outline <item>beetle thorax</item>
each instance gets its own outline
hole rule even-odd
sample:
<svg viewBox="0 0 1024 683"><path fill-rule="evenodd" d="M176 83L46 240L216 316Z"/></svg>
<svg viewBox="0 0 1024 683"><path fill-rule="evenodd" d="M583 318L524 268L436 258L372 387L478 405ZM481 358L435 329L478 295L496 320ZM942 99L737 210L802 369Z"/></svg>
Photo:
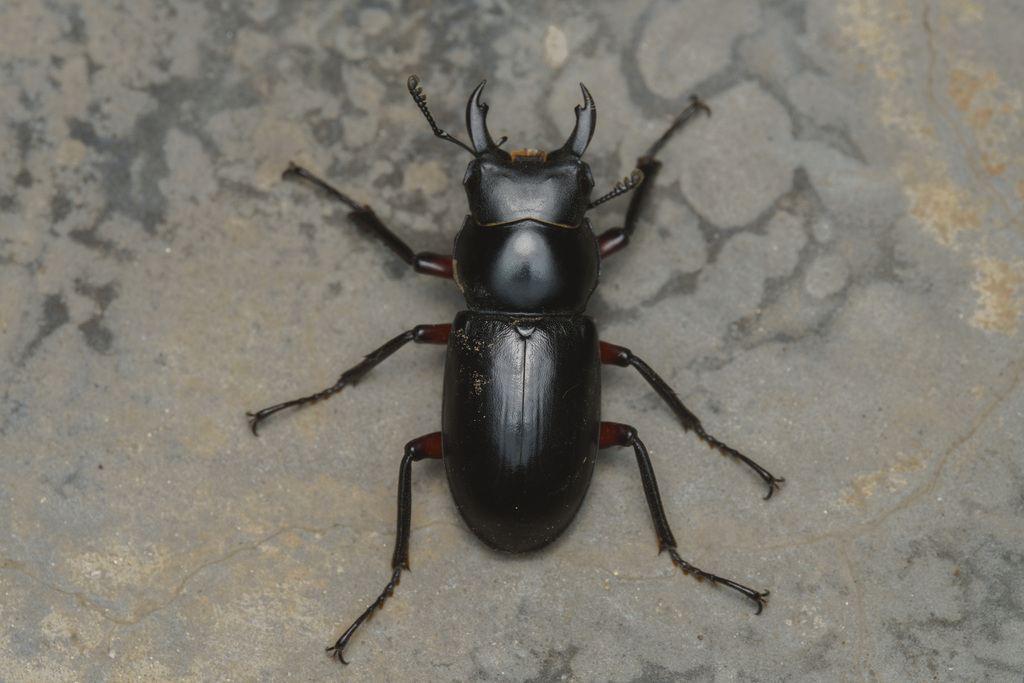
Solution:
<svg viewBox="0 0 1024 683"><path fill-rule="evenodd" d="M588 164L571 155L548 156L543 153L505 153L480 155L469 164L464 181L471 216L478 225L485 226L499 225L527 219L563 228L576 228L581 224L589 204L594 182Z"/></svg>

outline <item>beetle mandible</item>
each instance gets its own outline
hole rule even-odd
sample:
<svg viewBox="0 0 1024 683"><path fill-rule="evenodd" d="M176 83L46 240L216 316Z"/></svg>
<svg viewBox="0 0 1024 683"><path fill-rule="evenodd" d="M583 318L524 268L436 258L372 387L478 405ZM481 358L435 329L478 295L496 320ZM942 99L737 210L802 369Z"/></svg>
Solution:
<svg viewBox="0 0 1024 683"><path fill-rule="evenodd" d="M633 448L659 546L684 573L728 587L754 601L759 615L770 595L700 569L681 559L664 511L650 458L634 426L600 420L600 365L633 366L668 405L684 427L718 451L749 466L768 486L767 500L784 480L710 435L667 383L631 350L599 340L594 322L584 311L597 282L602 260L629 244L644 199L661 164L654 158L671 135L702 111L710 115L710 109L696 97L638 161L636 169L608 193L591 201L594 183L589 165L581 159L595 131L596 107L587 88L580 83L585 104L575 107L576 125L564 145L551 153L532 150L505 152L486 127L487 105L480 100L486 80L477 85L466 107L469 146L436 126L417 76L412 75L406 86L436 136L461 146L473 156L463 180L470 211L456 237L452 256L416 251L387 227L368 205L362 205L303 168L291 164L284 174L308 180L351 208L350 219L373 234L417 272L454 280L466 299L467 310L458 313L451 324L419 325L393 338L342 374L335 384L315 394L248 413L253 434L264 419L284 409L326 399L352 384L409 342L446 345L441 431L415 438L406 445L399 473L397 528L391 578L379 596L327 651L344 663L343 651L357 629L391 597L409 563L412 463L427 458L442 459L455 505L470 530L492 549L510 553L528 552L551 544L574 520L590 484L598 450L614 446ZM586 214L589 209L633 189L623 225L595 235Z"/></svg>

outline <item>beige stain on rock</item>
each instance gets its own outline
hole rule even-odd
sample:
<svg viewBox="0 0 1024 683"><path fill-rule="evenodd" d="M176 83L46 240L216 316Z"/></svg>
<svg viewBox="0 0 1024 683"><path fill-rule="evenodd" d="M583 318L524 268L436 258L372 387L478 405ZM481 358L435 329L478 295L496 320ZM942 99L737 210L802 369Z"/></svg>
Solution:
<svg viewBox="0 0 1024 683"><path fill-rule="evenodd" d="M990 176L1001 176L1009 172L1019 176L1021 172L1021 156L1011 151L1020 147L1013 144L1013 136L1019 133L1024 123L1021 118L1022 94L1006 86L995 71L985 66L962 61L948 73L948 95L954 103L962 121L973 133L983 169Z"/></svg>
<svg viewBox="0 0 1024 683"><path fill-rule="evenodd" d="M930 454L923 453L918 455L906 454L898 451L895 455L896 463L873 473L857 477L849 488L843 491L841 499L832 507L836 509L851 508L864 508L869 498L880 492L894 494L908 486L909 480L906 475L923 470L927 467L926 460L930 458Z"/></svg>
<svg viewBox="0 0 1024 683"><path fill-rule="evenodd" d="M907 182L904 189L910 200L910 212L922 228L941 244L953 247L960 231L980 228L987 213L987 203L955 183L951 177L947 165L940 160L932 159L927 163L909 170L913 165L909 164L901 170L901 176L915 176L914 180Z"/></svg>
<svg viewBox="0 0 1024 683"><path fill-rule="evenodd" d="M997 260L984 255L986 236L1006 222L1019 221L1024 197L1024 167L1020 153L1024 96L1006 84L996 69L957 55L958 33L984 19L984 6L967 0L936 0L926 3L894 2L887 0L860 0L839 6L843 34L865 54L865 70L872 70L879 90L877 113L883 125L895 132L904 148L896 165L913 217L924 232L944 246L954 250L971 243L969 259L977 272L976 284L978 309L969 324L987 331L1013 335L1020 324L1019 275L1013 265L996 266ZM931 52L927 64L919 58L922 44ZM966 232L980 233L980 239L963 240Z"/></svg>
<svg viewBox="0 0 1024 683"><path fill-rule="evenodd" d="M985 257L978 257L972 263L976 270L976 279L971 288L979 293L979 308L972 317L971 324L977 328L1002 333L1012 337L1019 327L1024 306L1024 297L1018 296L1024 281L1024 259L1015 259L1011 262Z"/></svg>

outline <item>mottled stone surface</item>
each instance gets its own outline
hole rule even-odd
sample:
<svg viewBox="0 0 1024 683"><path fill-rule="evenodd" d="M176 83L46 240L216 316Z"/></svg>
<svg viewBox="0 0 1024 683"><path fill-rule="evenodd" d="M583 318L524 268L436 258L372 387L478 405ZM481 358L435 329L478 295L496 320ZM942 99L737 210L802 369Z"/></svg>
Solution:
<svg viewBox="0 0 1024 683"><path fill-rule="evenodd" d="M463 106L472 87L486 76L491 128L512 148L556 148L570 131L583 80L598 101L598 131L587 154L601 190L609 190L696 92L713 107L663 149L663 167L631 248L609 259L590 307L605 340L630 347L665 377L710 431L788 480L768 503L756 477L687 436L650 388L631 370L606 369L605 417L635 424L648 445L684 559L773 594L756 618L748 600L683 577L657 549L632 452L602 453L590 495L566 536L542 552L515 558L490 552L466 530L452 504L439 462L414 468L412 566L391 602L351 642L345 681L1021 681L1024 676L1024 332L1024 67L1018 43L1024 8L1011 0L716 2L711 0L562 3L252 2L4 0L0 14L0 681L337 680L342 668L323 653L386 583L394 536L395 484L404 443L438 428L443 350L409 347L331 402L268 420L257 440L246 429L245 411L318 390L372 349L414 324L449 322L462 303L454 284L416 274L347 221L345 209L308 186L279 179L289 160L307 165L366 202L417 249L446 252L466 210L459 182L469 156L434 137L404 87L409 73L420 75L438 123L463 139ZM601 229L621 222L625 198L591 212Z"/></svg>

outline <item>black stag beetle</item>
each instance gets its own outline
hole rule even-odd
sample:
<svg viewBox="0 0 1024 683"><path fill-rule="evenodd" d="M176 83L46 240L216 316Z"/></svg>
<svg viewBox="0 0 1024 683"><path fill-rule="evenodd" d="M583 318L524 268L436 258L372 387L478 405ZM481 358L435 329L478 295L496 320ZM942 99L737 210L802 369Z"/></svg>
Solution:
<svg viewBox="0 0 1024 683"><path fill-rule="evenodd" d="M492 138L486 126L487 105L479 101L486 80L472 92L466 115L471 147L436 126L416 76L409 77L407 87L436 136L461 146L473 155L463 180L471 210L456 238L452 256L414 251L386 226L369 206L360 204L301 167L291 165L284 175L308 179L351 208L350 216L418 272L453 279L466 298L467 309L457 314L452 324L420 325L397 336L342 374L336 383L323 391L249 414L252 431L272 413L329 397L361 378L408 342L447 345L442 408L442 430L409 441L399 469L397 530L391 578L379 596L328 650L344 663L343 650L355 632L392 594L409 562L412 462L428 458L443 460L454 502L469 528L489 547L512 554L541 549L560 536L575 517L590 484L598 450L615 446L633 448L659 546L684 573L728 587L755 601L759 615L770 595L694 567L680 557L661 501L649 455L633 426L600 420L601 364L635 368L664 400L684 426L713 448L749 466L768 486L767 500L783 482L741 453L712 437L664 380L631 350L600 341L593 320L584 314L587 302L598 282L601 260L629 244L645 194L661 164L654 157L671 135L700 111L711 112L697 97L638 161L637 169L605 195L591 202L594 181L588 164L581 159L595 131L596 111L591 94L581 85L585 105L576 107L576 125L564 146L552 152L532 150L505 152ZM586 211L635 188L623 225L595 237Z"/></svg>

